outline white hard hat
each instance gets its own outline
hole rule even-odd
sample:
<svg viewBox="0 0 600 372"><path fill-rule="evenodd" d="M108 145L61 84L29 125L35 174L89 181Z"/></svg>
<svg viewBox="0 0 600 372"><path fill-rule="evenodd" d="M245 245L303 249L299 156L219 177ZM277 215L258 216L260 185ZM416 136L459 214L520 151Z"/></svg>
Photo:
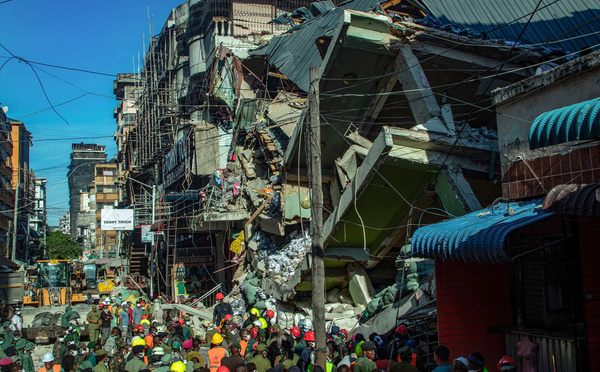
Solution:
<svg viewBox="0 0 600 372"><path fill-rule="evenodd" d="M106 303L104 304L110 304L111 302L110 298L106 297L104 302Z"/></svg>
<svg viewBox="0 0 600 372"><path fill-rule="evenodd" d="M126 306L129 304L127 302L123 302L122 301L121 306Z"/></svg>
<svg viewBox="0 0 600 372"><path fill-rule="evenodd" d="M254 327L255 326L256 326L260 328L262 327L262 323L258 320L257 320L252 323Z"/></svg>
<svg viewBox="0 0 600 372"><path fill-rule="evenodd" d="M312 322L309 318L305 318L303 322L303 328L308 329L312 329Z"/></svg>
<svg viewBox="0 0 600 372"><path fill-rule="evenodd" d="M54 357L52 353L48 352L43 355L42 362L45 363L53 362L54 361Z"/></svg>

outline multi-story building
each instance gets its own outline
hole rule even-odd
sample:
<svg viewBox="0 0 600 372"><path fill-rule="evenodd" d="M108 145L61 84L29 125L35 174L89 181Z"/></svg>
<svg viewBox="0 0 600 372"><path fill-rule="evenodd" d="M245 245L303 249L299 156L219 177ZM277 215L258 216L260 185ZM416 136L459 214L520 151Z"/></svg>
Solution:
<svg viewBox="0 0 600 372"><path fill-rule="evenodd" d="M13 148L10 123L7 118L4 110L0 109L0 255L6 255L7 239L7 235L14 208L14 196L12 186L12 154Z"/></svg>
<svg viewBox="0 0 600 372"><path fill-rule="evenodd" d="M65 234L69 235L71 230L70 225L70 213L68 212L59 218L59 222L58 231L63 232L61 233Z"/></svg>
<svg viewBox="0 0 600 372"><path fill-rule="evenodd" d="M24 260L29 257L29 245L30 241L29 222L29 216L34 213L35 197L35 175L30 169L30 147L33 145L32 140L32 136L23 123L17 120L8 119L10 122L12 131L11 135L13 142L12 162L13 170L12 187L16 200L18 196L16 227L17 234L16 239L16 256L12 259L17 259ZM12 239L15 239L14 234L14 224Z"/></svg>
<svg viewBox="0 0 600 372"><path fill-rule="evenodd" d="M94 208L95 218L95 224L94 229L91 229L95 235L95 245L96 255L100 257L111 257L115 255L117 247L117 231L105 231L101 230L101 217L102 209L113 209L118 201L117 170L117 164L114 162L110 163L96 164L95 169L94 192L95 204Z"/></svg>
<svg viewBox="0 0 600 372"><path fill-rule="evenodd" d="M29 220L30 222L30 228L36 232L41 235L45 234L46 230L47 217L46 200L46 190L47 178L36 178L35 181L34 211Z"/></svg>
<svg viewBox="0 0 600 372"><path fill-rule="evenodd" d="M86 191L88 186L94 179L94 165L100 163L104 163L106 160L105 146L96 144L74 143L72 147L71 161L68 174L70 213L70 234L72 238L77 238L81 235L83 227L90 225L84 217L85 221L79 219L81 205L81 191Z"/></svg>

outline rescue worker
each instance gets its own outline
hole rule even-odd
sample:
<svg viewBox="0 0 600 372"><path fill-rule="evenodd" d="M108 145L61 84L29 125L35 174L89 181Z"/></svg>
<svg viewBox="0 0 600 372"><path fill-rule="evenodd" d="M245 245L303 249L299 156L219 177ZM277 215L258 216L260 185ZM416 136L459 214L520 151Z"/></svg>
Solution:
<svg viewBox="0 0 600 372"><path fill-rule="evenodd" d="M105 362L107 359L107 354L106 350L102 349L100 349L95 352L97 364L94 368L94 372L109 372L109 369L106 367Z"/></svg>
<svg viewBox="0 0 600 372"><path fill-rule="evenodd" d="M361 347L363 352L363 356L358 358L354 364L354 372L370 372L377 368L374 361L375 357L375 344L371 341L367 341L362 343Z"/></svg>
<svg viewBox="0 0 600 372"><path fill-rule="evenodd" d="M193 332L190 327L191 327L191 320L190 316L186 315L183 317L184 323L182 326L184 339L185 340L190 340L194 338L194 336Z"/></svg>
<svg viewBox="0 0 600 372"><path fill-rule="evenodd" d="M127 362L125 366L125 370L129 372L138 372L144 369L146 369L147 365L144 361L144 357L145 355L144 350L144 346L140 345L132 347L133 358Z"/></svg>
<svg viewBox="0 0 600 372"><path fill-rule="evenodd" d="M11 322L14 329L15 330L22 331L22 324L21 309L17 307L15 310L13 317L11 318Z"/></svg>
<svg viewBox="0 0 600 372"><path fill-rule="evenodd" d="M301 356L300 367L303 372L308 372L308 366L311 362L311 354L313 353L315 346L315 339L314 332L309 331L304 334L304 339L306 342L306 347L302 351Z"/></svg>
<svg viewBox="0 0 600 372"><path fill-rule="evenodd" d="M505 355L500 360L497 365L497 367L498 371L503 372L516 372L517 370L517 364L515 360Z"/></svg>
<svg viewBox="0 0 600 372"><path fill-rule="evenodd" d="M229 355L228 351L220 345L223 343L223 337L219 333L215 333L212 337L210 350L208 351L209 365L211 372L217 372L217 370L221 365L221 361L224 357L228 357Z"/></svg>
<svg viewBox="0 0 600 372"><path fill-rule="evenodd" d="M2 347L4 350L8 347L13 345L13 332L11 328L12 324L11 322L7 321L5 321L2 325L3 331L0 333L4 335L4 343Z"/></svg>
<svg viewBox="0 0 600 372"><path fill-rule="evenodd" d="M69 325L69 317L72 310L72 308L71 306L67 306L65 309L65 311L61 316L60 320L60 324L62 328L67 328Z"/></svg>
<svg viewBox="0 0 600 372"><path fill-rule="evenodd" d="M107 340L111 335L111 325L113 317L105 303L101 301L100 305L101 331L101 339L103 344L105 344Z"/></svg>
<svg viewBox="0 0 600 372"><path fill-rule="evenodd" d="M213 323L220 326L222 318L223 320L227 314L233 315L233 311L230 304L224 302L224 295L221 293L217 293L215 298L220 303L216 305L213 312Z"/></svg>
<svg viewBox="0 0 600 372"><path fill-rule="evenodd" d="M128 305L125 301L121 303L122 310L118 313L119 319L119 325L121 329L121 333L123 338L126 340L130 339L129 338L129 327L130 319L128 309Z"/></svg>
<svg viewBox="0 0 600 372"><path fill-rule="evenodd" d="M407 346L404 346L398 350L399 358L400 358L400 362L393 364L390 369L390 372L418 372L418 368L410 363L413 362L413 357L411 349ZM356 366L355 369L356 371Z"/></svg>
<svg viewBox="0 0 600 372"><path fill-rule="evenodd" d="M120 372L124 370L127 362L128 348L127 344L123 343L118 346L115 354L111 358L109 364L109 368L111 372Z"/></svg>
<svg viewBox="0 0 600 372"><path fill-rule="evenodd" d="M139 299L135 306L132 310L132 328L141 324L142 316L144 315L140 300Z"/></svg>
<svg viewBox="0 0 600 372"><path fill-rule="evenodd" d="M89 332L90 341L97 342L99 338L100 331L101 325L101 314L96 304L92 304L92 309L87 315L87 320L89 324L88 328Z"/></svg>
<svg viewBox="0 0 600 372"><path fill-rule="evenodd" d="M74 311L73 310L70 314L69 319L69 326L66 331L66 333L73 336L73 342L78 343L79 343L81 334L81 331L79 327L79 318L80 318L78 313Z"/></svg>
<svg viewBox="0 0 600 372"><path fill-rule="evenodd" d="M60 372L61 368L59 364L54 364L55 356L51 353L48 352L44 354L42 358L42 362L44 363L44 367L40 368L37 372Z"/></svg>
<svg viewBox="0 0 600 372"><path fill-rule="evenodd" d="M256 347L256 355L247 362L249 363L253 363L256 367L257 372L265 372L272 367L271 362L266 358L267 350L267 346L263 343L259 343Z"/></svg>
<svg viewBox="0 0 600 372"><path fill-rule="evenodd" d="M15 344L15 349L17 350L18 354L21 359L21 363L23 367L24 372L33 372L33 362L30 355L27 352L27 356L25 350L25 349L28 344L28 342L24 339L19 339Z"/></svg>

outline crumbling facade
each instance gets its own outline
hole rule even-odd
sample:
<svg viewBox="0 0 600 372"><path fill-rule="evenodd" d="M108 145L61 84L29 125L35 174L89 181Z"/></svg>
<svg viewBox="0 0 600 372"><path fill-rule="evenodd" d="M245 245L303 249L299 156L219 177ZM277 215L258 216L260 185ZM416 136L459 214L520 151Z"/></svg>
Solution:
<svg viewBox="0 0 600 372"><path fill-rule="evenodd" d="M445 31L425 25L423 10L410 2L353 1L338 4L330 2L312 3L294 12L278 1L267 1L263 9L272 9L272 21L251 20L263 28L245 27L240 4L229 2L187 2L174 9L159 35L152 39L139 74L120 74L115 83L119 170L122 177L121 204L136 208L137 223L149 225L154 235L152 243L142 241L141 227L128 241L130 257L148 256L147 269L139 263L138 273L151 276L155 289L178 301L209 293L215 284L231 291L238 314L247 306L277 309L286 327L311 314L310 295L310 190L307 143L309 67L319 67L322 150L325 255L328 319L351 329L358 321L388 332L389 323L377 322L374 315L392 316L389 305L401 301L406 310L425 303L435 309L434 261L411 258L410 239L418 227L482 209L502 195L496 112L491 107L491 90L531 77L529 65L562 58L565 53L537 48L521 48L452 29Z"/></svg>

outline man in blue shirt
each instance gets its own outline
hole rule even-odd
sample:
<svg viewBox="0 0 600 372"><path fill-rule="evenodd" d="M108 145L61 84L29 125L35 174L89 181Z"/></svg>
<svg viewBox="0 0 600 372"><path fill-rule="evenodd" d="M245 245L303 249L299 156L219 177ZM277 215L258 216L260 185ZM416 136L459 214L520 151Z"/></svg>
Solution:
<svg viewBox="0 0 600 372"><path fill-rule="evenodd" d="M123 310L119 313L120 325L122 333L122 337L123 337L128 340L129 334L129 325L130 321L129 316L128 306L126 302L123 302L122 305Z"/></svg>

